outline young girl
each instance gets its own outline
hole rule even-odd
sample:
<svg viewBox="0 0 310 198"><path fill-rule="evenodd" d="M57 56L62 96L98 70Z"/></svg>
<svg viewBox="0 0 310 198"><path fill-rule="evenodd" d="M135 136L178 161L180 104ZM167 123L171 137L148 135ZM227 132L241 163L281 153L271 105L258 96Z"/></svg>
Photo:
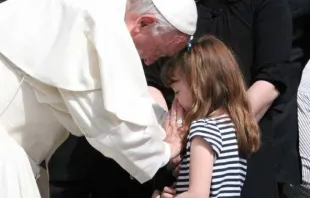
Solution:
<svg viewBox="0 0 310 198"><path fill-rule="evenodd" d="M182 198L220 198L224 197L235 198L240 197L241 190L245 179L247 167L247 156L258 150L260 141L259 128L249 106L246 95L246 88L241 74L235 59L230 50L219 40L212 36L205 36L189 49L174 56L164 67L162 71L162 78L165 84L173 89L178 103L184 108L185 112L184 129L189 133L184 136L184 151L181 155L181 159L177 181L175 188L166 187L161 194L156 196L163 198L173 197Z"/></svg>

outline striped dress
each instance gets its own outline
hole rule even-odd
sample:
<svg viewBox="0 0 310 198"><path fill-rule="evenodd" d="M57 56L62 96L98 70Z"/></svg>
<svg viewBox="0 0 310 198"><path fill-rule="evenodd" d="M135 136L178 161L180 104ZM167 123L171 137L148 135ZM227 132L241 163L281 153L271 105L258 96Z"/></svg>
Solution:
<svg viewBox="0 0 310 198"><path fill-rule="evenodd" d="M210 198L220 198L224 197L235 198L239 198L246 174L247 164L246 159L241 157L238 150L238 147L234 125L228 115L222 115L222 116L206 119L202 119L192 122L187 139L186 151L182 157L180 164L180 171L177 180L176 188L177 194L187 191L189 186L189 174L190 154L191 140L195 137L201 137L212 147L215 157L213 168L211 187L210 192Z"/></svg>

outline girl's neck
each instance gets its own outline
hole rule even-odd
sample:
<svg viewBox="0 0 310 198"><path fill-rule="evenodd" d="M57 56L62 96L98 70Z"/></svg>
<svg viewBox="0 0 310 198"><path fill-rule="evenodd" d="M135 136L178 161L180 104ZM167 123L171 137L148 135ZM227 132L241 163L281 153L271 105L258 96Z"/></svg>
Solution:
<svg viewBox="0 0 310 198"><path fill-rule="evenodd" d="M207 117L212 118L217 117L227 113L224 109L220 108L215 110Z"/></svg>

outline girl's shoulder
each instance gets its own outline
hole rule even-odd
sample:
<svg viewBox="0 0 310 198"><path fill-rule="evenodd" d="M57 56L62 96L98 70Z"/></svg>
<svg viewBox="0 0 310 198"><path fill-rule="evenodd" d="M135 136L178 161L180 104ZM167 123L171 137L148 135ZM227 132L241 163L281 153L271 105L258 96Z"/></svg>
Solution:
<svg viewBox="0 0 310 198"><path fill-rule="evenodd" d="M191 122L191 126L199 125L203 126L214 125L225 123L232 122L232 121L229 115L225 114L220 115L207 118L203 118L196 120L195 120Z"/></svg>
<svg viewBox="0 0 310 198"><path fill-rule="evenodd" d="M198 134L201 136L205 136L203 135L210 136L215 136L218 138L222 139L221 137L223 133L225 134L228 132L233 132L234 134L235 128L234 130L234 125L230 117L226 114L221 114L223 115L216 116L209 118L204 118L196 120L191 123L189 133L187 138L191 139L191 137L196 135Z"/></svg>

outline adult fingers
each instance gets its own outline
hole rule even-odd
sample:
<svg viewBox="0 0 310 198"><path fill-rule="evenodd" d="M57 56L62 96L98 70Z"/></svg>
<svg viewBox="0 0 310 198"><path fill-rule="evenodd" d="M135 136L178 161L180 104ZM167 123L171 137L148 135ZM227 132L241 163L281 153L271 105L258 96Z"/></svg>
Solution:
<svg viewBox="0 0 310 198"><path fill-rule="evenodd" d="M176 118L177 124L181 125L183 124L184 116L184 110L179 103L179 102L176 101L175 104L176 102L175 106L176 110Z"/></svg>
<svg viewBox="0 0 310 198"><path fill-rule="evenodd" d="M166 136L169 136L171 132L170 127L171 127L170 124L171 115L170 110L167 114L167 116L165 120L164 127L164 128L166 132Z"/></svg>
<svg viewBox="0 0 310 198"><path fill-rule="evenodd" d="M177 100L174 100L172 104L172 107L170 111L170 126L175 127L176 127L177 111Z"/></svg>
<svg viewBox="0 0 310 198"><path fill-rule="evenodd" d="M164 193L175 194L175 189L170 187L164 187L163 191Z"/></svg>

